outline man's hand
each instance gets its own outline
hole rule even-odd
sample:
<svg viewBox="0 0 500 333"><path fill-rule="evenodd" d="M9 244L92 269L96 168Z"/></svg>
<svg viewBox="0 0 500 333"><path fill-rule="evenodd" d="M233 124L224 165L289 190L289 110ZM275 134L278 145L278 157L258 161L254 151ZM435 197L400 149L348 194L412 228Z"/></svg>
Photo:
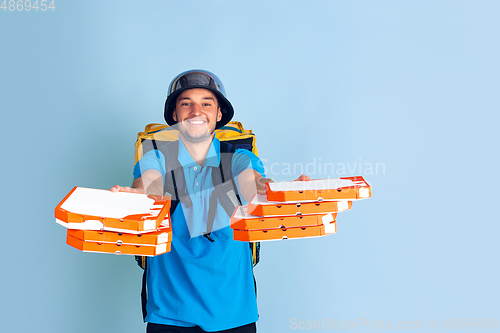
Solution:
<svg viewBox="0 0 500 333"><path fill-rule="evenodd" d="M264 178L259 174L260 177L256 180L257 188L257 194L264 194L266 193L266 189L265 184L275 182L271 179L269 178Z"/></svg>
<svg viewBox="0 0 500 333"><path fill-rule="evenodd" d="M163 195L163 178L160 172L156 170L151 169L144 172L142 176L134 180L131 187L124 187L117 185L113 186L110 190L113 192L122 192L135 193L146 194Z"/></svg>
<svg viewBox="0 0 500 333"><path fill-rule="evenodd" d="M309 181L311 180L309 176L302 174L302 175L298 177L295 181Z"/></svg>
<svg viewBox="0 0 500 333"><path fill-rule="evenodd" d="M252 169L247 169L239 174L238 179L239 188L240 194L244 200L249 201L251 200L253 196L257 193L261 194L265 193L265 182L273 182L272 180L267 178L263 178L258 172Z"/></svg>
<svg viewBox="0 0 500 333"><path fill-rule="evenodd" d="M274 182L272 179L263 177L256 171L252 169L247 169L241 173L238 177L238 181L239 185L240 193L246 201L250 201L255 194L266 194L266 188L265 184ZM294 181L310 181L310 177L303 174Z"/></svg>
<svg viewBox="0 0 500 333"><path fill-rule="evenodd" d="M123 192L134 193L138 193L145 194L145 191L142 189L131 187L123 187L118 185L114 185L110 190L112 192Z"/></svg>

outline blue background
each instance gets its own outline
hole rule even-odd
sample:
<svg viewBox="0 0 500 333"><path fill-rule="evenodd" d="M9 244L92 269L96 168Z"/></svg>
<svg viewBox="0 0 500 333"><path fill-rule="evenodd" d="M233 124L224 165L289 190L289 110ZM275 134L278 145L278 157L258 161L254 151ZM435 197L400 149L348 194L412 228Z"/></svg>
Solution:
<svg viewBox="0 0 500 333"><path fill-rule="evenodd" d="M338 234L315 239L263 243L262 259L256 270L261 332L295 332L293 322L358 320L405 322L439 320L439 331L447 318L496 318L500 317L498 185L500 54L498 13L500 6L496 1L238 1L55 1L55 11L0 11L0 100L2 141L1 250L3 256L0 279L0 332L145 332L141 317L139 296L141 272L132 257L82 253L64 244L66 230L54 222L54 207L75 186L102 188L131 184L135 136L147 123L163 122L163 105L169 81L177 74L190 68L206 68L222 78L238 120L257 134L260 156L277 171L269 175L276 180L295 179L301 172L286 172L287 164L329 163L346 166L345 174L362 174L373 187L373 198L355 203L353 209L338 216ZM326 175L310 168L312 178L345 175L338 168ZM363 170L347 170L362 162ZM367 165L384 167L368 172Z"/></svg>

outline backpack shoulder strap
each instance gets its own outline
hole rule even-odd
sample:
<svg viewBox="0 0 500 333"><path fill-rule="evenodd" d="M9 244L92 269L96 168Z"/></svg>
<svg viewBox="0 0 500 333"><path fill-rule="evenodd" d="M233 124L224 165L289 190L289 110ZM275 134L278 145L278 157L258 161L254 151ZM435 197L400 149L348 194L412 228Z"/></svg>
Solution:
<svg viewBox="0 0 500 333"><path fill-rule="evenodd" d="M187 207L191 207L192 203L189 197L186 193L186 186L184 178L184 171L178 160L178 153L179 141L171 141L169 142L159 142L155 145L155 149L158 149L164 155L165 161L165 173L163 191L165 195L171 196L171 204L170 213L173 214L179 202L181 202Z"/></svg>
<svg viewBox="0 0 500 333"><path fill-rule="evenodd" d="M217 191L219 199L223 201L221 204L230 217L231 216L236 206L241 206L242 202L232 173L232 160L235 150L235 146L228 142L220 142L220 149L221 159L219 169L219 174L216 172L217 185L219 182L219 175L220 173L220 182L221 186L219 191ZM232 205L228 205L230 201ZM227 204L227 208L223 206Z"/></svg>
<svg viewBox="0 0 500 333"><path fill-rule="evenodd" d="M217 206L217 202L221 204L227 215L231 216L237 206L242 205L240 197L235 183L233 179L232 170L232 158L235 151L234 146L227 142L220 142L220 163L218 168L212 170L212 180L214 189L210 198L206 232L205 237L212 241L210 234L213 228L215 218L215 214Z"/></svg>
<svg viewBox="0 0 500 333"><path fill-rule="evenodd" d="M171 217L180 201L183 202L186 207L190 207L192 203L189 197L185 192L185 188L184 173L182 167L178 161L177 157L178 149L178 141L157 141L159 140L150 139L142 141L142 146L146 152L152 149L155 149L159 151L164 155L165 161L165 173L163 191L165 195L171 196L170 217ZM143 256L135 256L138 265L145 270L147 267L147 258Z"/></svg>

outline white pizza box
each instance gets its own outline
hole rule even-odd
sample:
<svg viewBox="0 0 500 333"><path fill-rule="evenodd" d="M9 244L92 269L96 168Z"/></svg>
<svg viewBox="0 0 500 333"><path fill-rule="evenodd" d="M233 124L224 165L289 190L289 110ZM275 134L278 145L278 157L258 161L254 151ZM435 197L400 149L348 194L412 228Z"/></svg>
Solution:
<svg viewBox="0 0 500 333"><path fill-rule="evenodd" d="M357 200L367 198L371 196L371 188L361 176L348 177L321 179L306 181L293 181L266 183L266 192L268 201L274 201L285 202L311 200L321 202L325 200Z"/></svg>
<svg viewBox="0 0 500 333"><path fill-rule="evenodd" d="M314 201L290 202L284 202L268 201L266 195L256 194L248 204L247 207L247 213L251 215L260 216L272 216L295 215L302 215L327 213L332 212L332 213L341 212L352 208L352 201L340 200L330 201L332 200Z"/></svg>
<svg viewBox="0 0 500 333"><path fill-rule="evenodd" d="M319 237L329 235L337 232L336 222L331 213L323 216L323 224L319 225L287 228L286 227L270 229L239 230L233 229L233 239L235 240L249 242L256 242L291 239L302 238L308 238Z"/></svg>
<svg viewBox="0 0 500 333"><path fill-rule="evenodd" d="M56 222L70 229L91 230L101 230L132 233L141 233L155 231L163 223L164 226L169 226L170 196L149 195L136 193L118 192L112 192L108 190L95 189L79 187L74 187L56 207L55 212Z"/></svg>
<svg viewBox="0 0 500 333"><path fill-rule="evenodd" d="M288 228L295 227L317 226L325 223L325 216L330 217L335 221L337 214L335 213L330 213L326 215L325 213L319 214L298 215L282 216L256 216L247 214L247 206L239 206L234 211L230 221L232 229L244 230L263 229ZM329 224L331 221L327 220Z"/></svg>
<svg viewBox="0 0 500 333"><path fill-rule="evenodd" d="M148 256L156 256L170 251L171 247L171 242L162 243L157 245L146 245L124 244L85 241L67 234L66 243L69 245L84 252L107 253L120 255L125 254L125 255Z"/></svg>

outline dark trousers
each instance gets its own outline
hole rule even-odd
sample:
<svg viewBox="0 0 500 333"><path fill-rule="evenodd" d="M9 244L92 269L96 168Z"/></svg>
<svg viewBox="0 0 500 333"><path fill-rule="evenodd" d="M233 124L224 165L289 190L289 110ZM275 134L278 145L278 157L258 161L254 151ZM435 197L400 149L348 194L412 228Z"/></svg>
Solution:
<svg viewBox="0 0 500 333"><path fill-rule="evenodd" d="M152 323L147 323L147 333L204 333L206 332L197 326L193 327L183 327L167 325L156 324ZM246 325L226 330L220 331L216 331L222 333L256 333L256 326L254 322L250 324Z"/></svg>

